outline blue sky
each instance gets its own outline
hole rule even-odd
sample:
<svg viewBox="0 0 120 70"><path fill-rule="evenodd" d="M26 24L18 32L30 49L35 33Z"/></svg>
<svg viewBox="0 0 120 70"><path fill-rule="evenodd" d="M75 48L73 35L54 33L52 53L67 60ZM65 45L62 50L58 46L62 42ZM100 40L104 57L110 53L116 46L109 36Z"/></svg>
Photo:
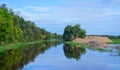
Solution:
<svg viewBox="0 0 120 70"><path fill-rule="evenodd" d="M44 28L49 31L54 33L55 32L61 34L63 34L64 27L67 25L73 25L77 23L80 23L82 28L84 28L87 32L87 34L100 34L108 35L106 34L113 35L120 35L120 0L13 0L0 0L1 1L0 3L6 3L7 5L7 7L11 8L16 12L18 12L19 11L21 16L22 16L27 20L29 20L34 21L37 26Z"/></svg>

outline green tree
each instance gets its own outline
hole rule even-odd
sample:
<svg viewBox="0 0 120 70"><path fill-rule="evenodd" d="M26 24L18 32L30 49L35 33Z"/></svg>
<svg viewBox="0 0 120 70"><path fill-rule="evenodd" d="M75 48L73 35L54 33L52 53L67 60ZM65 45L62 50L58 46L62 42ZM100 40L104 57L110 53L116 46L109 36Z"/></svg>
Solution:
<svg viewBox="0 0 120 70"><path fill-rule="evenodd" d="M24 18L13 12L11 8L9 11L7 7L6 9L6 4L4 4L0 6L0 44L18 42L23 41L21 42L26 41L28 42L29 41L41 40L56 39L60 39L61 37L61 35L57 35L59 34L49 32L42 28L36 26L34 22L24 20Z"/></svg>
<svg viewBox="0 0 120 70"><path fill-rule="evenodd" d="M72 26L71 25L67 25L69 26L66 26L64 31L63 38L65 41L70 41L74 39L74 31Z"/></svg>
<svg viewBox="0 0 120 70"><path fill-rule="evenodd" d="M84 38L86 34L86 31L83 29L82 28L79 32L79 38Z"/></svg>
<svg viewBox="0 0 120 70"><path fill-rule="evenodd" d="M74 36L74 40L76 37L77 39L79 35L78 32L80 32L81 28L80 30L80 24L77 24L73 26Z"/></svg>
<svg viewBox="0 0 120 70"><path fill-rule="evenodd" d="M65 41L71 41L75 39L76 38L81 37L79 38L84 38L86 33L86 31L85 30L80 28L80 24L77 24L73 26L70 25L66 26L64 31L63 38Z"/></svg>
<svg viewBox="0 0 120 70"><path fill-rule="evenodd" d="M12 42L14 40L13 31L13 24L12 17L7 8L3 7L1 7L0 10L0 42L5 42L3 43Z"/></svg>

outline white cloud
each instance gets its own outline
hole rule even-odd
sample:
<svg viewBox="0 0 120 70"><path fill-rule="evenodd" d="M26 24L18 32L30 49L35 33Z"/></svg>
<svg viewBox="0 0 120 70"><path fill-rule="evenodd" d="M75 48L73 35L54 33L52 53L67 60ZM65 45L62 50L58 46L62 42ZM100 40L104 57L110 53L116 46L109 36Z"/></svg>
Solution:
<svg viewBox="0 0 120 70"><path fill-rule="evenodd" d="M81 23L82 27L86 29L89 35L90 34L107 34L118 34L116 33L120 31L118 30L120 27L115 25L119 25L120 19L119 21L120 15L120 4L119 4L116 2L120 0L109 0L111 1L106 0L106 3L105 0L99 0L89 1L88 0L82 1L81 0L78 2L71 2L68 4L60 6L28 6L21 8L15 9L15 11L20 11L21 15L26 19L32 20L32 21L36 22L37 25L44 28L44 26L47 30L51 30L51 32L53 32L57 30L53 27L53 24L55 24L55 27L60 27L61 25L63 26L59 29L62 31L58 31L62 33L65 25L76 23ZM112 28L112 30L108 31L108 30ZM105 2L100 2L103 1Z"/></svg>
<svg viewBox="0 0 120 70"><path fill-rule="evenodd" d="M118 11L108 10L103 14L107 16L116 15L120 15L120 11Z"/></svg>
<svg viewBox="0 0 120 70"><path fill-rule="evenodd" d="M37 7L33 6L30 6L22 8L25 10L25 9L28 10L30 9L37 12L47 12L51 11L54 7Z"/></svg>
<svg viewBox="0 0 120 70"><path fill-rule="evenodd" d="M71 5L68 4L67 6L62 6L48 7L44 7L28 6L23 8L17 9L14 10L16 11L20 11L21 15L26 19L33 20L31 21L36 21L40 20L40 21L44 20L54 22L54 21L57 22L68 23L74 21L84 22L88 21L99 20L104 20L106 18L110 18L108 17L113 16L120 15L120 10L116 11L116 10L111 9L111 7L107 7L100 3L84 2L77 2L79 3L74 2L76 3L71 3Z"/></svg>

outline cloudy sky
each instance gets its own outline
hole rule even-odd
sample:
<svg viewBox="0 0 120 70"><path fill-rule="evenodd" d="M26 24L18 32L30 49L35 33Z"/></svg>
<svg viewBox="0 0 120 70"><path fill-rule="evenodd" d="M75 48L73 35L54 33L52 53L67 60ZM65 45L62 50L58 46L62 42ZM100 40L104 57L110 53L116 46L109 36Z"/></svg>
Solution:
<svg viewBox="0 0 120 70"><path fill-rule="evenodd" d="M61 34L63 34L64 27L67 25L73 25L77 23L80 23L82 28L84 28L87 32L87 34L102 34L107 35L105 34L114 35L120 35L120 0L0 0L0 3L6 3L7 5L7 7L11 8L15 11L17 12L19 11L21 16L23 16L26 20L30 20L35 22L36 25L54 33L55 32Z"/></svg>

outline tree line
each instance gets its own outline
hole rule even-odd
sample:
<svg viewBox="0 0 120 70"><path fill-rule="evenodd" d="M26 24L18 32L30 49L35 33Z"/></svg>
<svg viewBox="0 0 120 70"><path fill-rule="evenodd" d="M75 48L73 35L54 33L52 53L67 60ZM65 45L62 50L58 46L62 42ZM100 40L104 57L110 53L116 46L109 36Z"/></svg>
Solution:
<svg viewBox="0 0 120 70"><path fill-rule="evenodd" d="M10 9L10 10L7 8L5 4L2 4L0 7L0 44L12 43L17 42L26 41L26 42L30 41L41 40L56 39L60 39L61 37L61 35L54 33L49 32L42 28L37 27L34 22L25 20L25 19L14 12Z"/></svg>

